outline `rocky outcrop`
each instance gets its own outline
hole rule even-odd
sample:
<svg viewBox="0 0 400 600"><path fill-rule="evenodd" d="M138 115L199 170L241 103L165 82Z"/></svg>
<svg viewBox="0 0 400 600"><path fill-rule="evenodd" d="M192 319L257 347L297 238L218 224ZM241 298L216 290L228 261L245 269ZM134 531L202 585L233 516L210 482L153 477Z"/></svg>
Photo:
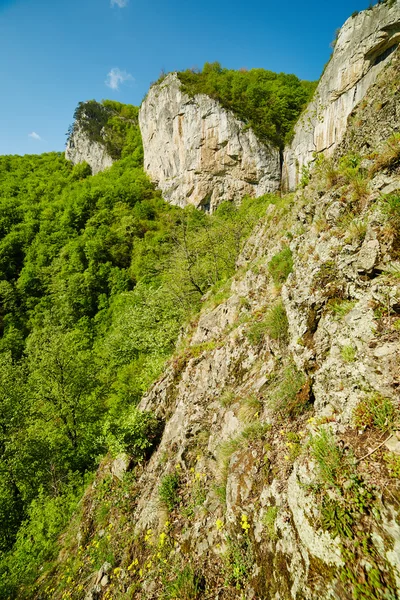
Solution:
<svg viewBox="0 0 400 600"><path fill-rule="evenodd" d="M280 163L279 150L271 145L262 144L252 131L214 100L203 94L190 97L182 91L180 82L176 73L171 73L162 81L151 88L140 109L139 121L144 147L144 168L161 190L165 199L173 204L183 207L189 204L211 211L224 200L241 200L245 194L257 196L276 191L280 185Z"/></svg>
<svg viewBox="0 0 400 600"><path fill-rule="evenodd" d="M302 173L302 168L310 164L318 153L323 153L328 156L332 154L342 140L346 131L348 117L356 105L362 100L382 69L391 59L392 53L397 47L400 41L400 1L378 5L349 18L341 29L337 38L333 55L322 76L313 99L296 126L293 142L284 152L283 187L287 190L293 190L299 183Z"/></svg>
<svg viewBox="0 0 400 600"><path fill-rule="evenodd" d="M85 162L89 164L92 170L92 174L94 175L111 166L114 162L107 152L105 146L99 142L90 140L87 134L78 127L71 135L68 140L65 155L66 160L71 161L74 165Z"/></svg>

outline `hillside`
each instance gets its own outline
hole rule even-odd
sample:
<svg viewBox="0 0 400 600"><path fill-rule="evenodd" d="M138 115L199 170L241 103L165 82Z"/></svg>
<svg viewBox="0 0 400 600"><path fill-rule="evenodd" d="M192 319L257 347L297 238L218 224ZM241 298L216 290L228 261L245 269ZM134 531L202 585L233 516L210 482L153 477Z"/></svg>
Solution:
<svg viewBox="0 0 400 600"><path fill-rule="evenodd" d="M336 48L308 108L303 107L314 87L292 76L228 71L213 63L201 71L168 75L152 87L140 108L109 101L79 103L65 154L0 158L0 598L48 600L206 600L396 600L400 594L400 125L399 113L400 53L398 47L400 3L389 1L349 18L339 33ZM265 114L270 85L287 99L271 121ZM283 170L279 156L292 129L295 137L285 146ZM291 117L287 100L293 92L295 106ZM309 151L318 142L319 152Z"/></svg>

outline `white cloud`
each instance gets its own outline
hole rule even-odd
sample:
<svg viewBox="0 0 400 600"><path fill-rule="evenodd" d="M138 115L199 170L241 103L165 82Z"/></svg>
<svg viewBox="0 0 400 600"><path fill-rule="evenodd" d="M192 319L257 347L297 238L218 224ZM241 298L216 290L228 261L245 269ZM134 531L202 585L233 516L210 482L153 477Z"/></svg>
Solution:
<svg viewBox="0 0 400 600"><path fill-rule="evenodd" d="M111 7L118 6L119 8L123 8L127 6L129 1L130 0L111 0Z"/></svg>
<svg viewBox="0 0 400 600"><path fill-rule="evenodd" d="M112 68L110 72L108 73L107 78L105 82L107 86L114 90L119 90L119 86L124 83L128 81L133 81L132 75L128 73L117 68Z"/></svg>
<svg viewBox="0 0 400 600"><path fill-rule="evenodd" d="M39 141L43 141L40 135L33 131L34 132L32 132L27 135L35 140Z"/></svg>

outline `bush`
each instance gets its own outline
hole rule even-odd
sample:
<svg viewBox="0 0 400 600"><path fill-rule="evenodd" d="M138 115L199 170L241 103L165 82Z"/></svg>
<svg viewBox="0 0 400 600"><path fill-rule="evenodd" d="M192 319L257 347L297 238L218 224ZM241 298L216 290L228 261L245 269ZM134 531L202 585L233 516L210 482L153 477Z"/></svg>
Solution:
<svg viewBox="0 0 400 600"><path fill-rule="evenodd" d="M116 421L112 422L108 422L105 426L106 437L110 451L115 455L121 452L126 452L131 455L136 462L138 462L148 458L155 445L159 442L162 431L162 423L150 412L142 412L137 409L133 409L122 416Z"/></svg>

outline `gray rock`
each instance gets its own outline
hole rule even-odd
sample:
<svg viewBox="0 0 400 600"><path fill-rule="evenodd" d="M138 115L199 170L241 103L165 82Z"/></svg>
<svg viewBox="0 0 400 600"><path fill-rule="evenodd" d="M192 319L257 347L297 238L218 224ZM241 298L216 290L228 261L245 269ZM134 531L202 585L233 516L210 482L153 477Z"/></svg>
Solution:
<svg viewBox="0 0 400 600"><path fill-rule="evenodd" d="M295 130L294 138L290 146L284 150L283 187L289 190L295 189L300 180L303 166L307 166L314 161L316 153L323 153L330 157L346 133L348 117L354 108L365 96L370 87L374 84L379 73L391 59L390 53L385 58L385 51L395 47L400 38L400 4L397 0L391 8L387 3L378 5L372 10L364 10L354 17L350 17L340 30L333 55L322 76L313 99L297 124Z"/></svg>
<svg viewBox="0 0 400 600"><path fill-rule="evenodd" d="M256 137L253 131L249 129L230 112L224 109L218 102L203 94L190 97L182 91L180 82L176 73L171 73L161 82L151 88L140 109L139 122L143 140L145 170L162 191L164 198L171 203L183 207L189 204L212 211L224 200L239 201L247 194L257 197L269 192L274 192L279 188L281 171L280 167L279 150L271 145L262 144Z"/></svg>
<svg viewBox="0 0 400 600"><path fill-rule="evenodd" d="M369 240L364 242L361 248L358 256L357 265L358 272L363 273L370 274L373 270L377 263L379 259L380 249L380 245L378 240Z"/></svg>
<svg viewBox="0 0 400 600"><path fill-rule="evenodd" d="M86 162L91 166L93 176L94 175L113 165L113 160L106 151L105 146L98 142L91 141L83 131L78 128L71 136L68 141L65 153L65 158L70 161L75 165L81 163Z"/></svg>
<svg viewBox="0 0 400 600"><path fill-rule="evenodd" d="M130 457L126 453L122 453L116 457L112 464L111 469L112 474L120 480L122 480L129 467L130 461Z"/></svg>

